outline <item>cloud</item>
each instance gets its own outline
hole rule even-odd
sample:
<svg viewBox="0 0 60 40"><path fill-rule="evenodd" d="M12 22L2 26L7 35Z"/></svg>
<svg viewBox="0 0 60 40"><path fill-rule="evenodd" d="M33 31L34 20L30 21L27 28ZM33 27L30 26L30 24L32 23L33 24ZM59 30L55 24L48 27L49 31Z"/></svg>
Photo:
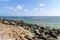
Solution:
<svg viewBox="0 0 60 40"><path fill-rule="evenodd" d="M40 8L40 11L43 11L44 9L45 8Z"/></svg>
<svg viewBox="0 0 60 40"><path fill-rule="evenodd" d="M38 11L38 8L34 8L34 11Z"/></svg>
<svg viewBox="0 0 60 40"><path fill-rule="evenodd" d="M40 11L44 11L44 8L45 4L44 3L40 3L39 2L38 7Z"/></svg>
<svg viewBox="0 0 60 40"><path fill-rule="evenodd" d="M20 5L17 5L14 10L14 11L21 10L24 8Z"/></svg>
<svg viewBox="0 0 60 40"><path fill-rule="evenodd" d="M41 12L41 16L60 16L60 9L46 9L42 14Z"/></svg>
<svg viewBox="0 0 60 40"><path fill-rule="evenodd" d="M21 10L22 8L22 6L21 5L18 5L17 4L16 9Z"/></svg>
<svg viewBox="0 0 60 40"><path fill-rule="evenodd" d="M5 7L6 9L15 11L22 10L24 8L20 5L15 6L17 7L13 7L11 6ZM26 9L25 9L26 11L28 10Z"/></svg>
<svg viewBox="0 0 60 40"><path fill-rule="evenodd" d="M39 4L37 5L41 7L45 6L43 3L41 3Z"/></svg>
<svg viewBox="0 0 60 40"><path fill-rule="evenodd" d="M28 9L24 9L25 12L28 12Z"/></svg>

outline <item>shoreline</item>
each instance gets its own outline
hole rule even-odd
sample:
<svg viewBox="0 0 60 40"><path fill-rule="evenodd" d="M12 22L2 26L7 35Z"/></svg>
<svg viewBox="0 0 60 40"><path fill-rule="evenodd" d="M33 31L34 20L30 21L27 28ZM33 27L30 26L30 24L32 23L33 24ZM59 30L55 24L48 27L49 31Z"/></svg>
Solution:
<svg viewBox="0 0 60 40"><path fill-rule="evenodd" d="M36 24L30 24L26 23L23 21L22 20L18 21L11 20L5 19L0 19L0 23L7 25L12 25L18 27L16 26L22 27L26 30L30 31L33 35L33 32L35 36L32 38L34 39L38 38L37 39L49 40L47 39L52 40L53 39L54 40L59 38L57 37L60 33L60 29L50 29L50 27L46 27L40 26ZM30 39L30 38L29 37L29 39ZM32 40L32 39L31 38L31 40Z"/></svg>

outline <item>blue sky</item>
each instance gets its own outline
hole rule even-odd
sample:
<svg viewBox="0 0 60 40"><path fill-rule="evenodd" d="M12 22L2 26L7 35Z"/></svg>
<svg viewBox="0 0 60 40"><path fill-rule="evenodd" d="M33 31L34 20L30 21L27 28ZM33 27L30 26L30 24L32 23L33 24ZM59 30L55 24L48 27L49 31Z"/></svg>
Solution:
<svg viewBox="0 0 60 40"><path fill-rule="evenodd" d="M0 0L0 16L60 16L60 0Z"/></svg>

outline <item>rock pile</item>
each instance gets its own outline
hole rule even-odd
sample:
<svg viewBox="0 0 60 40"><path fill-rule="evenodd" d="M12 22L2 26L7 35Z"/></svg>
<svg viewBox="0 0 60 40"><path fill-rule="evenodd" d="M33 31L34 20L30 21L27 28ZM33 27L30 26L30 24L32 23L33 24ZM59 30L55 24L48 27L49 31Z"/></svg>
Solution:
<svg viewBox="0 0 60 40"><path fill-rule="evenodd" d="M9 25L5 25L0 23L0 40L32 40L33 34L29 31L28 31L21 27L16 27Z"/></svg>
<svg viewBox="0 0 60 40"><path fill-rule="evenodd" d="M17 21L4 19L0 19L0 24L1 22L0 27L0 36L1 40L5 39L8 40L8 39L11 40L58 40L57 36L60 34L60 29L51 29L47 27L43 27L35 24L29 24L22 21L23 20Z"/></svg>

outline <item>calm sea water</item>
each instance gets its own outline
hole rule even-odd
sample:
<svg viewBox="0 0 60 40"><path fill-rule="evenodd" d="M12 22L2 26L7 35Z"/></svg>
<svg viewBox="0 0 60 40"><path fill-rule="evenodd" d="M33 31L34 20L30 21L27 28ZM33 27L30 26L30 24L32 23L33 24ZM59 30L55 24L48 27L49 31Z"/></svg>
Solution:
<svg viewBox="0 0 60 40"><path fill-rule="evenodd" d="M48 16L39 16L37 17L0 17L1 18L3 18L13 20L22 20L27 23L36 24L43 26L50 26L52 28L60 28L60 17L55 16L57 17L51 16L52 17Z"/></svg>

